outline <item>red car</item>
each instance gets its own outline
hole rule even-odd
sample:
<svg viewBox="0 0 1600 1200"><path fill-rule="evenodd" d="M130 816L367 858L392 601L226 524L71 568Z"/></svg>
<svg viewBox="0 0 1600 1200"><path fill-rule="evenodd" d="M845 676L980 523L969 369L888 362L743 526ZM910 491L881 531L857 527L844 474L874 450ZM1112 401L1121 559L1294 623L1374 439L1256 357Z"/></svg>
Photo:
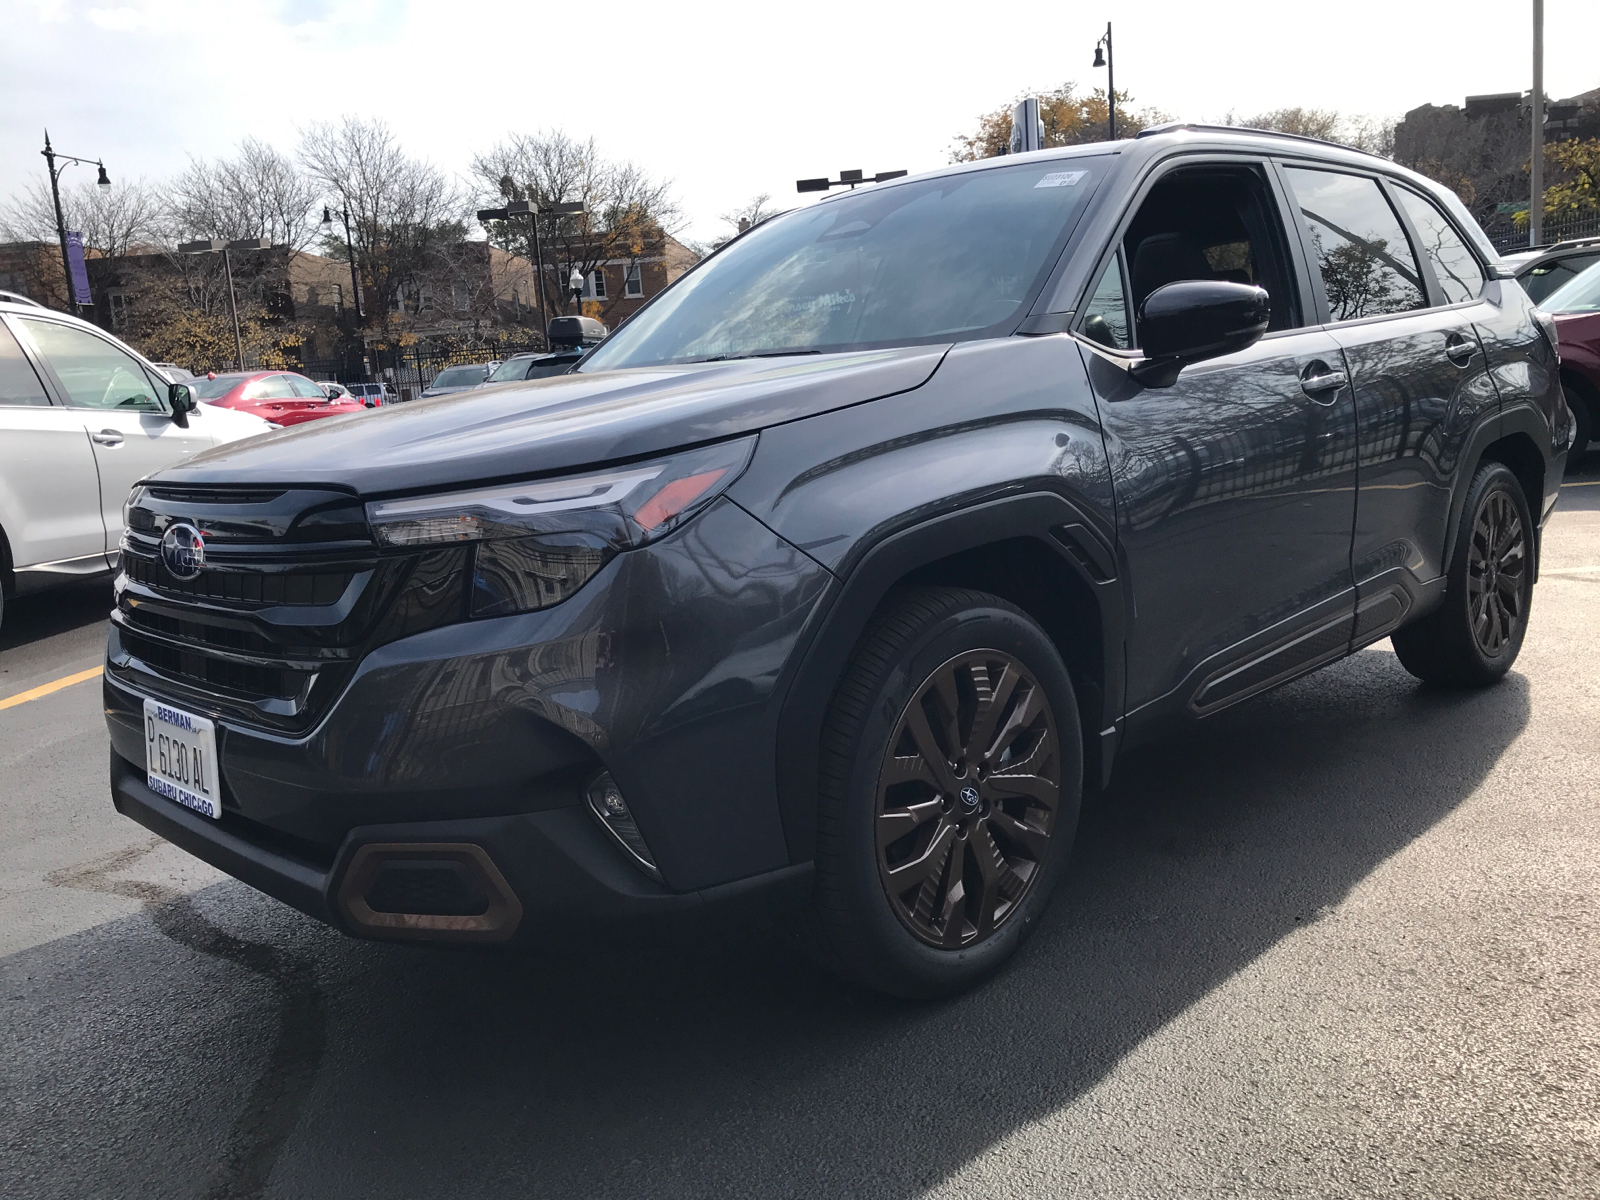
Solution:
<svg viewBox="0 0 1600 1200"><path fill-rule="evenodd" d="M327 391L303 375L284 371L252 371L209 375L192 383L201 401L217 406L250 413L282 427L326 417L367 411L361 401L349 396L332 398Z"/></svg>
<svg viewBox="0 0 1600 1200"><path fill-rule="evenodd" d="M1539 306L1553 316L1557 334L1563 388L1576 424L1575 437L1568 459L1569 470L1575 467L1587 447L1594 445L1593 439L1600 434L1600 263L1596 263L1549 295Z"/></svg>

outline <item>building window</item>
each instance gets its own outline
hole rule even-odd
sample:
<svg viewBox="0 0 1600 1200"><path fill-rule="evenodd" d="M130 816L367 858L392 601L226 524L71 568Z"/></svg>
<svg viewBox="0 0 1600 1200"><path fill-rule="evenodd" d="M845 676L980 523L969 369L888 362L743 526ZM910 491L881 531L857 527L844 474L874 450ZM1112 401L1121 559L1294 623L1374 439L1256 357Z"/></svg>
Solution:
<svg viewBox="0 0 1600 1200"><path fill-rule="evenodd" d="M601 300L606 298L606 283L603 269L597 269L585 276L585 282L582 294L582 299Z"/></svg>
<svg viewBox="0 0 1600 1200"><path fill-rule="evenodd" d="M332 289L332 306L336 317L343 315L344 308L342 290L342 285L335 284Z"/></svg>
<svg viewBox="0 0 1600 1200"><path fill-rule="evenodd" d="M643 296L642 273L640 264L632 264L626 269L625 277L624 297L638 298Z"/></svg>

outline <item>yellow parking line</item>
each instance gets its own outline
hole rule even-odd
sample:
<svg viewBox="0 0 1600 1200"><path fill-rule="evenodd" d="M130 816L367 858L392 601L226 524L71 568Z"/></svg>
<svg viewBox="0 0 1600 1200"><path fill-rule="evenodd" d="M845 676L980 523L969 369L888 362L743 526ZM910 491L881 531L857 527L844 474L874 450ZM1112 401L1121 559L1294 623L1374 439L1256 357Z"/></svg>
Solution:
<svg viewBox="0 0 1600 1200"><path fill-rule="evenodd" d="M26 702L40 698L73 685L103 675L103 666L96 667L71 675L0 700L0 711Z"/></svg>
<svg viewBox="0 0 1600 1200"><path fill-rule="evenodd" d="M1589 481L1579 481L1563 483L1560 486L1564 488L1573 487L1596 486L1600 486L1600 480L1591 480Z"/></svg>

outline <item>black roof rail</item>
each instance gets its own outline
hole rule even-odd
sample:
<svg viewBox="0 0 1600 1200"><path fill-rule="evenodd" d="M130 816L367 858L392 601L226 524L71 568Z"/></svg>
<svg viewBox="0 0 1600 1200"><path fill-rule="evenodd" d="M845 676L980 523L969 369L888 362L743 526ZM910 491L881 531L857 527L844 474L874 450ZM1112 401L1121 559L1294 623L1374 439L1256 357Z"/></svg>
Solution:
<svg viewBox="0 0 1600 1200"><path fill-rule="evenodd" d="M1356 153L1371 154L1371 152L1324 139L1278 131L1252 127L1180 121L1145 128L1134 136L1139 138L1181 131L1235 133L1285 139L1338 148Z"/></svg>
<svg viewBox="0 0 1600 1200"><path fill-rule="evenodd" d="M1549 251L1587 246L1600 244L1600 234L1583 237L1563 240L1559 242L1528 248L1539 251Z"/></svg>

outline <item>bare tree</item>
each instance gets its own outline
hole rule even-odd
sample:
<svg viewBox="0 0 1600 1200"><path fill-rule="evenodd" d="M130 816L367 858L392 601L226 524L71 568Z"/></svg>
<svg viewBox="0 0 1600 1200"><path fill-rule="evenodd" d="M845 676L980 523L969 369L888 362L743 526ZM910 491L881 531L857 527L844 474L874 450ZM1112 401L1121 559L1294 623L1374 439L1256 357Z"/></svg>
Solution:
<svg viewBox="0 0 1600 1200"><path fill-rule="evenodd" d="M61 199L66 228L82 232L85 249L106 257L123 257L133 250L160 241L165 206L159 191L143 178L104 190L89 181L62 190ZM48 182L36 179L0 213L0 233L6 240L54 242L58 241L55 211Z"/></svg>
<svg viewBox="0 0 1600 1200"><path fill-rule="evenodd" d="M1346 115L1334 110L1295 106L1270 111L1241 119L1230 111L1223 123L1298 135L1341 144L1386 157L1393 156L1396 123L1393 119Z"/></svg>
<svg viewBox="0 0 1600 1200"><path fill-rule="evenodd" d="M622 264L625 273L648 259L663 256L671 232L681 222L681 212L671 193L671 181L657 179L631 162L611 162L602 157L593 139L579 141L559 131L516 136L473 158L472 170L486 199L499 206L509 200L527 200L539 207L582 201L585 210L581 215L540 217L544 272L539 283L548 313L560 313L572 270L586 276L606 264ZM491 244L534 260L533 235L526 218L509 221L490 221L486 227ZM608 296L602 317L622 298Z"/></svg>
<svg viewBox="0 0 1600 1200"><path fill-rule="evenodd" d="M421 308L428 290L444 283L443 277L461 268L459 247L467 231L465 197L452 179L429 163L408 157L385 122L347 117L337 124L315 124L304 132L299 156L310 176L348 212L360 270L365 279L365 307L369 320L383 321L408 303ZM342 232L323 243L331 257L345 257Z"/></svg>
<svg viewBox="0 0 1600 1200"><path fill-rule="evenodd" d="M246 137L235 157L212 160L194 159L169 187L170 216L178 236L185 239L214 238L229 240L261 237L299 253L316 237L316 208L320 191L317 181L300 171L292 160L265 143Z"/></svg>

